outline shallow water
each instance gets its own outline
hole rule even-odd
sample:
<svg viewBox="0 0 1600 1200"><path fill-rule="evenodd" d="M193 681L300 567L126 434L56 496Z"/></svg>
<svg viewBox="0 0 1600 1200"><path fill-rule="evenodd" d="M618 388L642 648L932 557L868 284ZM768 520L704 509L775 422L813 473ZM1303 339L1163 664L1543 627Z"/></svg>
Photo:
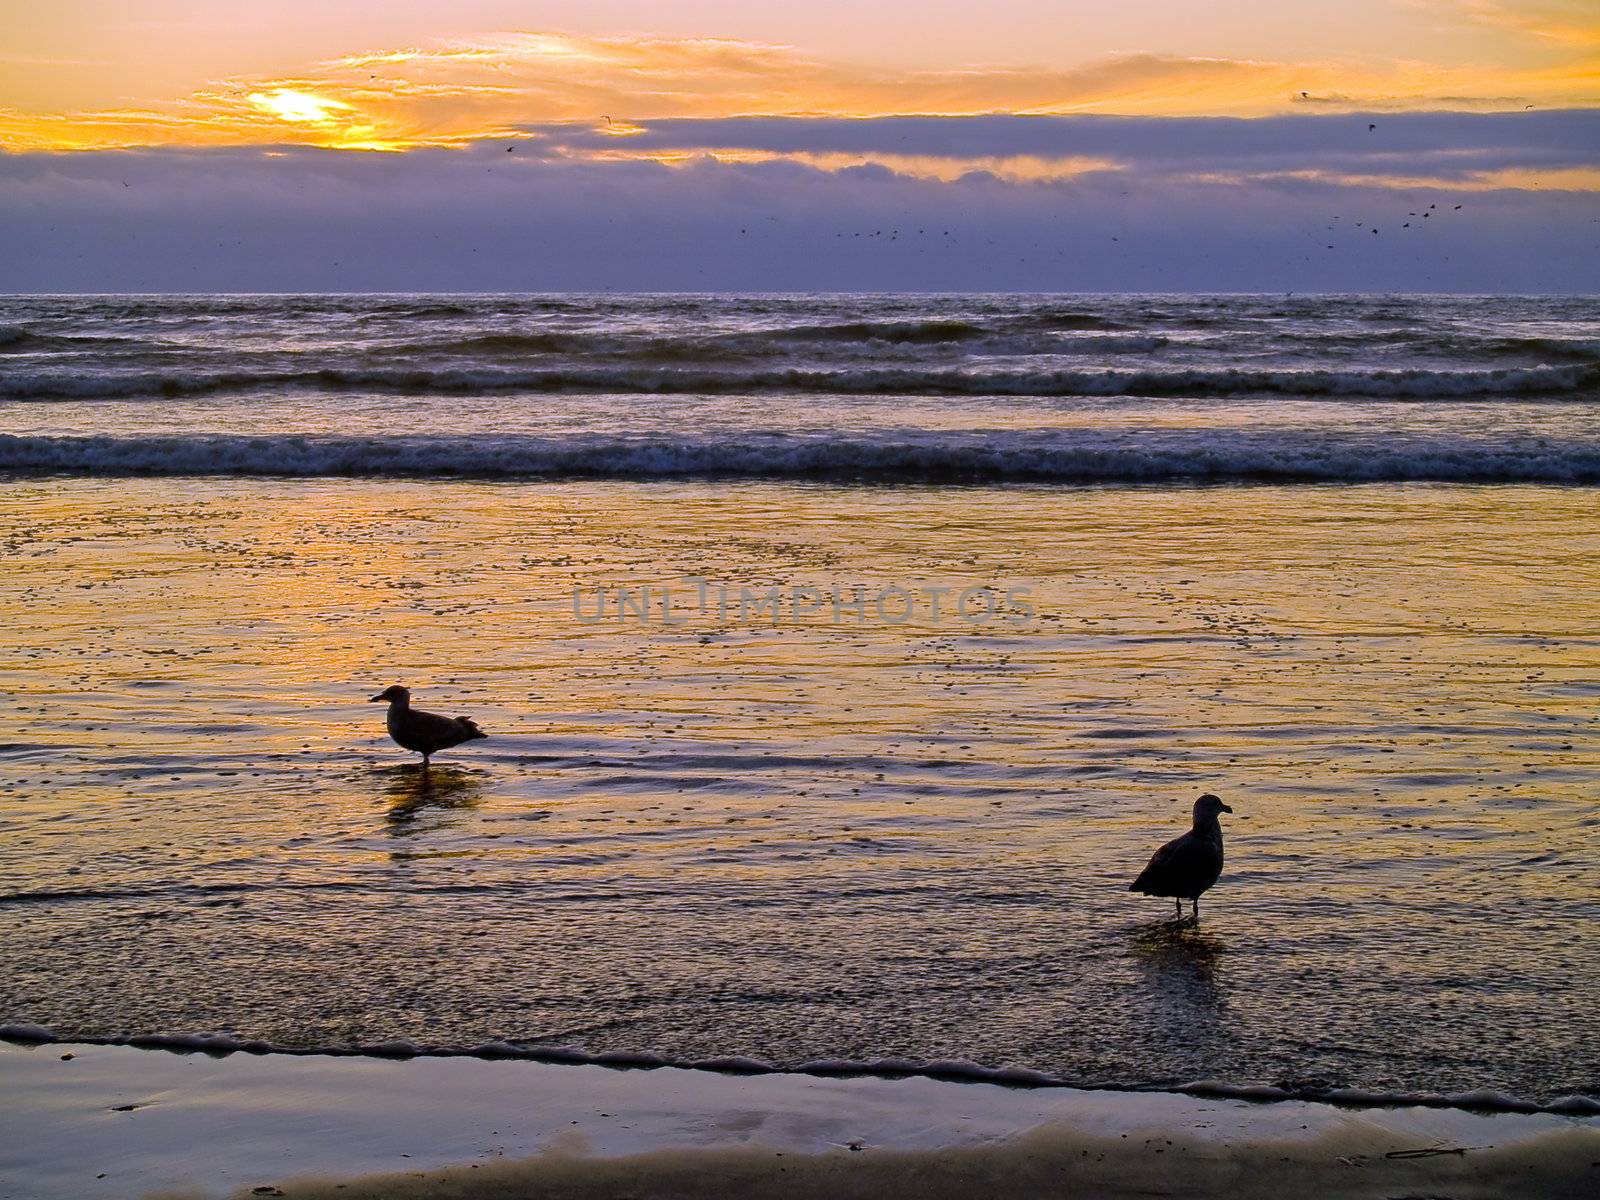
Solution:
<svg viewBox="0 0 1600 1200"><path fill-rule="evenodd" d="M0 495L0 682L7 718L0 751L0 1021L35 1021L68 1036L211 1030L306 1048L386 1041L469 1047L491 1038L688 1058L740 1054L775 1063L898 1057L1024 1065L1079 1083L1253 1082L1455 1091L1486 1086L1533 1098L1600 1088L1595 921L1600 499L1591 488L1410 484L1274 487L867 487L791 482L538 481L15 478ZM1126 883L1207 789L1228 800L1228 866L1194 930L1168 927L1165 902L1127 894ZM493 737L445 756L425 780L385 738L371 693L402 680L423 707L473 714ZM751 612L736 597L772 587L867 593L869 611ZM676 623L592 613L596 586L671 587ZM1030 589L985 623L949 611L960 588ZM733 589L730 611L697 611L694 577ZM891 584L912 593L910 619L874 601ZM934 619L927 587L953 588Z"/></svg>

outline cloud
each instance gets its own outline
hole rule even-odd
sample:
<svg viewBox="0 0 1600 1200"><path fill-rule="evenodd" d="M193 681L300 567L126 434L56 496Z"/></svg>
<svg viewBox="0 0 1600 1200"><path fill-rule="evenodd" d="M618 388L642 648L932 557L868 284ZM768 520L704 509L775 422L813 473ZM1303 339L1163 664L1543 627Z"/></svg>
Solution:
<svg viewBox="0 0 1600 1200"><path fill-rule="evenodd" d="M879 161L893 155L970 161L1018 158L1169 170L1252 171L1402 165L1414 174L1456 175L1465 170L1523 167L1600 167L1600 112L1575 111L1481 114L1463 113L1304 115L1255 118L1056 116L901 117L857 119L775 117L647 120L619 138L604 126L559 123L521 127L534 140L526 150L546 154L585 155L619 150L628 157L763 152L775 155L834 155Z"/></svg>
<svg viewBox="0 0 1600 1200"><path fill-rule="evenodd" d="M1180 118L1069 116L900 117L867 119L767 117L714 119L672 118L629 125L621 136L613 126L563 123L525 126L519 131L531 139L521 153L553 158L638 159L673 164L708 156L722 162L755 162L784 159L831 171L874 163L897 173L947 181L978 170L1017 182L1068 178L1096 171L1137 170L1145 181L1202 173L1211 178L1263 178L1273 175L1361 176L1376 187L1388 175L1402 186L1511 187L1595 188L1600 156L1592 147L1600 131L1600 116L1585 110L1548 113L1486 114L1440 113L1391 115L1355 114L1340 117Z"/></svg>
<svg viewBox="0 0 1600 1200"><path fill-rule="evenodd" d="M0 110L0 143L14 149L86 149L146 145L232 145L282 143L361 149L459 146L536 124L788 115L839 116L1112 113L1131 115L1262 115L1314 104L1319 110L1555 107L1600 105L1600 68L1593 54L1528 65L1451 66L1413 62L1278 62L1232 58L1129 55L1063 69L983 66L941 70L899 70L821 61L783 46L716 38L581 37L552 33L524 32L354 54L325 61L289 77L238 77L165 102L95 112L39 113ZM1559 22L1484 0L1484 14L1515 13L1570 40L1587 27L1580 13Z"/></svg>
<svg viewBox="0 0 1600 1200"><path fill-rule="evenodd" d="M520 140L356 155L296 146L0 154L0 290L713 290L901 289L1094 290L1590 290L1600 228L1593 221L1598 113L1516 114L1409 114L1378 119L1300 116L1245 121L1190 118L1020 117L645 121L631 138L609 138L587 125L552 123L522 129ZM914 165L1028 159L1079 164L1060 176L1028 178L983 168L931 174ZM595 155L620 141L641 144L641 153L613 160ZM708 146L742 148L744 158L706 153ZM685 156L670 163L649 157L675 148Z"/></svg>

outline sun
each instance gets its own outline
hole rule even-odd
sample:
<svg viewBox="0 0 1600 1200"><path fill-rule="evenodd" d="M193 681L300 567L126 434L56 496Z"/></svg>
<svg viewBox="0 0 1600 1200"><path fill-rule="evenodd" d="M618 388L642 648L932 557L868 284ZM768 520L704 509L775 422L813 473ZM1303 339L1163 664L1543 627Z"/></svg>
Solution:
<svg viewBox="0 0 1600 1200"><path fill-rule="evenodd" d="M353 107L344 102L289 88L278 88L271 91L251 93L247 98L255 107L284 121L292 123L326 125L336 121L340 113L353 111Z"/></svg>

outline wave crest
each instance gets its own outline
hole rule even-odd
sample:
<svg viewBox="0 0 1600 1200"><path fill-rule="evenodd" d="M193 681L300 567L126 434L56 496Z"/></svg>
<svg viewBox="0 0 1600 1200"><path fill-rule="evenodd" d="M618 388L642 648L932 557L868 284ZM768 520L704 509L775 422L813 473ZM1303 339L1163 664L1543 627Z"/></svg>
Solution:
<svg viewBox="0 0 1600 1200"><path fill-rule="evenodd" d="M1492 442L1460 437L1334 437L1322 432L1167 430L1121 433L1097 431L905 431L806 438L774 431L725 435L436 436L182 435L136 436L0 436L0 471L78 475L537 478L836 480L887 484L928 482L1016 483L1349 482L1504 482L1594 485L1600 482L1600 441L1558 445L1534 440Z"/></svg>
<svg viewBox="0 0 1600 1200"><path fill-rule="evenodd" d="M762 394L1220 397L1257 395L1342 398L1441 399L1528 395L1593 399L1600 386L1600 364L1585 364L1464 370L1401 369L1345 370L1206 368L1158 370L1133 368L1008 370L961 367L879 367L753 370L636 366L557 366L536 368L444 366L254 370L227 372L22 372L0 378L0 398L40 400L194 395L263 390L341 389L424 394L526 393Z"/></svg>

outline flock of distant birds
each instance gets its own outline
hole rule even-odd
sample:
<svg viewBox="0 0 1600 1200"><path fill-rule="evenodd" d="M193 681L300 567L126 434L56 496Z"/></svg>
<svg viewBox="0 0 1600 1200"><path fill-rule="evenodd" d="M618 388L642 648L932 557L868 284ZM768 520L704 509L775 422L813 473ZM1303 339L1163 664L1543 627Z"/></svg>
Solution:
<svg viewBox="0 0 1600 1200"><path fill-rule="evenodd" d="M1127 890L1175 900L1175 917L1181 921L1183 899L1191 902L1191 920L1198 922L1198 898L1218 881L1224 861L1223 840L1218 814L1234 811L1215 795L1203 794L1193 805L1191 830L1160 847ZM396 684L371 697L371 701L388 703L386 723L389 736L403 749L422 754L422 769L426 772L435 753L489 736L468 716L449 717L412 708L410 690Z"/></svg>
<svg viewBox="0 0 1600 1200"><path fill-rule="evenodd" d="M848 235L853 238L883 238L887 231L887 240L891 242L900 240L901 231L896 227L888 230L876 229L867 232L855 231ZM1406 213L1410 219L1400 223L1400 229L1411 229L1413 220L1428 220L1438 209L1437 203L1429 203L1426 208ZM1358 221L1353 223L1356 229L1368 228L1372 235L1378 235L1380 231L1377 225L1368 226L1365 221ZM957 240L952 230L945 229L935 232L955 244ZM1368 122L1367 129L1370 134L1377 131L1378 123ZM739 228L740 236L749 236L749 226ZM919 228L915 231L918 236L927 236L928 232L925 228ZM1464 204L1457 203L1448 211L1462 211ZM847 235L843 232L834 232L834 238L841 239ZM1120 236L1108 235L1111 242L1120 242ZM1327 244L1326 250L1337 250L1336 244ZM1333 232L1337 227L1329 223L1325 228ZM1330 219L1338 222L1342 216L1336 215ZM1309 95L1303 91L1300 96L1309 100ZM994 244L994 238L988 238L988 244ZM1058 251L1058 256L1064 256L1066 251ZM1532 109L1535 105L1529 104L1524 109ZM1123 196L1129 196L1129 191L1122 191ZM776 221L775 216L767 220Z"/></svg>
<svg viewBox="0 0 1600 1200"><path fill-rule="evenodd" d="M849 233L850 238L883 238L887 232L887 241L892 242L900 240L901 231L895 227L888 230L876 229L869 232L855 231ZM1437 211L1437 204L1429 204L1425 210L1408 212L1407 216L1413 219L1429 219L1433 211ZM935 232L955 245L958 241L952 230L945 229ZM1378 131L1379 125L1375 122L1367 122L1368 134ZM739 228L739 236L750 236L750 226ZM1353 223L1356 229L1369 228L1363 220ZM928 236L928 231L923 227L916 230L917 236ZM1407 229L1412 228L1410 220L1401 223L1400 228ZM835 239L846 238L846 232L834 232ZM1119 235L1108 235L1111 242L1121 242ZM1303 91L1299 94L1303 100L1311 100L1309 93ZM1379 232L1379 227L1372 225L1369 232L1376 236ZM1456 203L1450 211L1460 211L1465 205ZM602 116L609 127L614 123L610 116ZM1335 244L1328 244L1325 249L1332 250L1338 249ZM515 146L506 146L506 152L514 152ZM986 244L995 245L995 239L989 237ZM1534 109L1535 105L1526 104L1524 110ZM1060 250L1057 257L1065 257L1066 251ZM768 216L766 220L777 221L776 217ZM1331 231L1336 227L1328 224L1327 229ZM1338 221L1342 217L1336 216L1331 220ZM1129 195L1129 191L1122 191L1123 196Z"/></svg>
<svg viewBox="0 0 1600 1200"><path fill-rule="evenodd" d="M1415 219L1430 219L1432 215L1437 209L1437 204L1429 204L1424 210L1407 212L1408 217ZM1379 234L1379 228L1375 225L1369 228L1373 235ZM1450 211L1459 211L1463 208L1463 204L1455 204ZM1406 221L1400 226L1402 229L1411 228L1411 221ZM1365 222L1354 222L1355 228L1359 229L1365 227ZM1331 231L1336 227L1332 225L1325 227ZM1326 247L1331 250L1336 248L1331 244ZM1332 220L1338 221L1340 216L1334 216Z"/></svg>
<svg viewBox="0 0 1600 1200"><path fill-rule="evenodd" d="M874 229L868 232L856 231L849 233L850 238L886 238L890 243L900 240L902 230L896 228L886 229ZM1431 203L1424 209L1405 214L1411 219L1401 223L1400 229L1412 228L1412 220L1430 220L1434 212L1439 211L1436 203ZM1378 235L1380 231L1377 225L1367 226L1366 221L1356 221L1353 228L1360 229L1366 228L1374 235ZM935 231L936 235L950 240L954 245L958 240L952 230ZM914 233L921 238L929 235L925 228L917 228ZM750 232L748 225L739 229L739 236L748 236ZM1465 206L1459 203L1452 206L1449 211L1461 211ZM836 240L846 237L846 232L835 232L833 236ZM1119 235L1108 235L1111 242L1121 242ZM1330 231L1335 231L1337 227L1331 224L1324 227ZM988 238L986 244L995 245L995 238ZM1329 219L1336 222L1342 219L1339 214ZM1333 244L1327 244L1326 249L1331 250L1338 248ZM778 219L769 217L773 222ZM1059 251L1060 256L1066 251ZM1124 197L1130 193L1123 192Z"/></svg>

